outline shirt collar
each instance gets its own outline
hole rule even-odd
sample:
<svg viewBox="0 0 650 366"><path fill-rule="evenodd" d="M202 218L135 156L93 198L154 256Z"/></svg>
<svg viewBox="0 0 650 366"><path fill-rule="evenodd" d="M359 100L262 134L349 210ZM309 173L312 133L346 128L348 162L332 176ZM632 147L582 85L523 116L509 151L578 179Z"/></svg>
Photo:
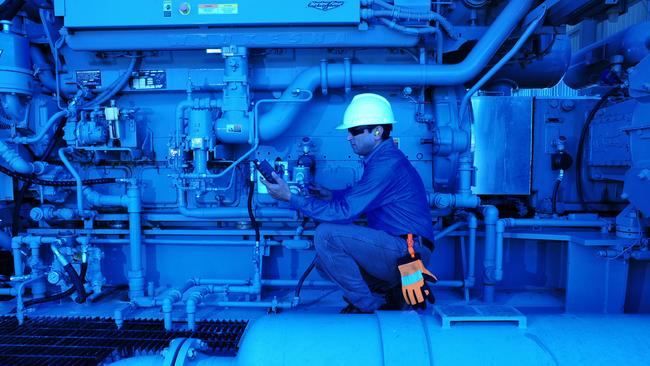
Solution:
<svg viewBox="0 0 650 366"><path fill-rule="evenodd" d="M388 138L388 139L383 141L372 150L368 155L364 157L363 162L364 166L368 164L373 157L381 150L385 150L394 146L394 143L392 138Z"/></svg>

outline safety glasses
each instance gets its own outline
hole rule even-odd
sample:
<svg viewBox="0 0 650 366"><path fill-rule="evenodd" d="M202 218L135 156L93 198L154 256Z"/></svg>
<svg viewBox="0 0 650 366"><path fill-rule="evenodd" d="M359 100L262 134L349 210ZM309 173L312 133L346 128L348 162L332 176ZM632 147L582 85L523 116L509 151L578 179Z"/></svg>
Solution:
<svg viewBox="0 0 650 366"><path fill-rule="evenodd" d="M369 132L372 128L369 126L363 125L361 126L357 126L349 128L348 127L348 131L352 136L356 136L364 133L364 131L368 130Z"/></svg>

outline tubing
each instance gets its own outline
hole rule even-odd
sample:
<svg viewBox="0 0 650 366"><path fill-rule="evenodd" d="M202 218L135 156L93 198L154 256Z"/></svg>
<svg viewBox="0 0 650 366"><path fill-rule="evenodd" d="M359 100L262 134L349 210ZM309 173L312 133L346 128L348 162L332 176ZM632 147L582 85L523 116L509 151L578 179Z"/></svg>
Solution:
<svg viewBox="0 0 650 366"><path fill-rule="evenodd" d="M180 289L176 288L170 290L168 294L163 298L162 303L162 308L161 310L163 314L164 326L166 330L172 330L172 318L171 314L173 309L173 304L181 300L185 292L198 284L194 279L189 279Z"/></svg>
<svg viewBox="0 0 650 366"><path fill-rule="evenodd" d="M469 236L469 249L468 272L466 280L465 278L466 287L470 288L474 286L475 282L475 266L476 258L475 260L476 246L476 234L478 223L476 217L473 213L469 213L467 220L468 220Z"/></svg>
<svg viewBox="0 0 650 366"><path fill-rule="evenodd" d="M92 108L101 104L105 102L111 98L121 90L126 84L130 78L134 70L138 68L141 61L141 57L137 56L133 56L129 65L126 71L111 84L106 90L101 93L94 99L89 102L84 104L82 108Z"/></svg>
<svg viewBox="0 0 650 366"><path fill-rule="evenodd" d="M11 169L19 173L24 174L42 174L45 168L45 163L41 162L29 162L24 159L10 146L4 141L0 141L0 157L7 162Z"/></svg>
<svg viewBox="0 0 650 366"><path fill-rule="evenodd" d="M485 227L485 243L484 266L483 282L484 286L484 302L491 303L494 301L494 288L495 280L496 260L495 256L496 252L496 227L499 220L499 212L497 208L490 205L484 206L483 212Z"/></svg>
<svg viewBox="0 0 650 366"><path fill-rule="evenodd" d="M83 206L83 188L82 181L80 176L71 164L66 155L66 152L70 152L74 151L74 147L68 147L64 148L60 148L58 151L58 155L60 159L69 171L73 176L76 182L77 208L79 214L83 217L85 213Z"/></svg>
<svg viewBox="0 0 650 366"><path fill-rule="evenodd" d="M50 131L52 127L58 120L69 115L69 113L67 110L63 110L56 113L49 118L44 128L41 129L39 133L33 136L27 137L16 137L12 139L12 142L22 144L29 144L36 143L42 140Z"/></svg>

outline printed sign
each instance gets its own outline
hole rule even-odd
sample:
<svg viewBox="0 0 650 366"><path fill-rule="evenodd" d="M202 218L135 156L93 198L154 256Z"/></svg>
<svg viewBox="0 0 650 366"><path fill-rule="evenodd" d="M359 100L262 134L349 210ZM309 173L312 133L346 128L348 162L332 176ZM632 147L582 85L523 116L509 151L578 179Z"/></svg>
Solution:
<svg viewBox="0 0 650 366"><path fill-rule="evenodd" d="M198 4L198 15L221 15L238 14L238 4L235 3L231 4Z"/></svg>

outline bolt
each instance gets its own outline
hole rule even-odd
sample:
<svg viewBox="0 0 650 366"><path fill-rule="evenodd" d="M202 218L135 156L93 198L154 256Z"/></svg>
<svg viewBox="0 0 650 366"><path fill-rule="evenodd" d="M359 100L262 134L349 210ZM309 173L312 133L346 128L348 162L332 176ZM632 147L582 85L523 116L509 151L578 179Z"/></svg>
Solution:
<svg viewBox="0 0 650 366"><path fill-rule="evenodd" d="M190 360L194 360L196 357L196 350L194 348L190 348L187 353L187 358Z"/></svg>
<svg viewBox="0 0 650 366"><path fill-rule="evenodd" d="M650 180L650 169L644 169L638 174L638 178L639 178L642 180Z"/></svg>

